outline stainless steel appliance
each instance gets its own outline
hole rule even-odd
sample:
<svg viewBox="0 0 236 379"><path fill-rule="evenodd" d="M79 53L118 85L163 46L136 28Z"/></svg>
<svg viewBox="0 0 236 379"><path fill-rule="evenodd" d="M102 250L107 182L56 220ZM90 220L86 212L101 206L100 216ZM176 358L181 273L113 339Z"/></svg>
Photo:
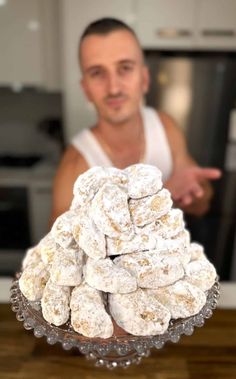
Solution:
<svg viewBox="0 0 236 379"><path fill-rule="evenodd" d="M2 187L0 189L0 274L9 275L13 274L19 266L20 262L22 259L25 249L31 244L30 237L30 228L28 210L28 202L27 187Z"/></svg>
<svg viewBox="0 0 236 379"><path fill-rule="evenodd" d="M0 169L8 170L8 175L9 180L4 183L0 180L0 275L12 275L19 267L26 248L32 245L31 224L29 208L29 203L30 199L29 194L29 188L24 181L10 185L12 177L16 176L16 170L22 169L28 171L43 158L38 155L20 155L4 154L0 156Z"/></svg>
<svg viewBox="0 0 236 379"><path fill-rule="evenodd" d="M187 217L187 223L191 231L193 239L202 243L205 247L207 254L216 266L220 275L221 279L236 279L236 273L232 274L231 266L235 258L234 242L236 230L236 156L230 159L234 161L229 169L226 158L229 147L229 122L232 111L236 106L236 54L227 52L223 53L211 52L166 52L146 51L146 59L151 75L151 88L147 98L147 104L169 113L185 131L189 149L194 158L203 166L215 166L221 168L224 172L223 179L214 184L215 194L210 212L200 219L192 217Z"/></svg>
<svg viewBox="0 0 236 379"><path fill-rule="evenodd" d="M19 266L26 248L36 244L48 231L48 218L50 213L52 181L62 148L63 141L62 116L62 95L57 92L47 92L31 87L24 87L20 92L15 92L9 87L0 87L0 193L2 197L0 201L0 275L8 274L13 275Z"/></svg>

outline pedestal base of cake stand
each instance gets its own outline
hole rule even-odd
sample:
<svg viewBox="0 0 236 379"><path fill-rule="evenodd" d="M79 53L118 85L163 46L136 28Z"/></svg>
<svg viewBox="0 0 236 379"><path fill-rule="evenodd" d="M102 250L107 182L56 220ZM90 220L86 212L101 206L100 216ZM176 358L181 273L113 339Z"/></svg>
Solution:
<svg viewBox="0 0 236 379"><path fill-rule="evenodd" d="M119 367L126 368L133 364L139 364L143 358L149 356L152 348L161 349L169 341L177 343L182 335L190 335L194 332L194 328L203 326L206 319L211 317L214 309L216 308L219 295L219 284L218 277L212 287L207 292L207 299L206 303L199 313L188 318L175 320L171 320L167 330L163 335L147 336L119 335L107 339L95 338L88 338L76 333L69 322L60 327L49 324L43 317L40 302L31 302L26 299L20 290L18 281L21 273L18 273L11 287L11 297L12 309L16 314L17 320L23 322L24 328L28 330L32 329L36 338L45 337L48 344L60 343L65 350L78 349L88 359L94 361L96 367L103 366L112 369Z"/></svg>

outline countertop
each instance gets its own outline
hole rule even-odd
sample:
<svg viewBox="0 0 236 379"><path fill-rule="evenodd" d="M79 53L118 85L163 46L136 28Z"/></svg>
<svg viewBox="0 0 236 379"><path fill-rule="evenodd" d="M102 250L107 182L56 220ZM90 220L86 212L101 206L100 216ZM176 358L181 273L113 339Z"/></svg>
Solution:
<svg viewBox="0 0 236 379"><path fill-rule="evenodd" d="M24 330L21 322L16 321L15 315L11 310L9 304L0 304L0 379L59 379L63 378L76 379L111 379L125 378L146 379L236 379L236 310L224 309L217 309L214 313L212 318L208 320L202 328L197 328L192 336L183 336L178 344L168 344L160 350L152 350L150 357L144 358L139 366L134 365L125 370L119 368L111 372L104 368L95 368L92 362L87 360L76 351L64 351L59 344L52 346L47 344L45 338L37 339L32 332Z"/></svg>

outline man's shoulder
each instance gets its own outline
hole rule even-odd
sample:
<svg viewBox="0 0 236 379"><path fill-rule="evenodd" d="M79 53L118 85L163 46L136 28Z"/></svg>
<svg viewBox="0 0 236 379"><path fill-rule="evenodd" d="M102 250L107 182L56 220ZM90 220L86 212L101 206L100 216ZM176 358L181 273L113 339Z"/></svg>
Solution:
<svg viewBox="0 0 236 379"><path fill-rule="evenodd" d="M77 144L79 146L85 142L86 142L88 138L90 138L91 133L93 128L92 126L88 127L87 127L80 130L73 136L71 140L71 144L75 146L76 148Z"/></svg>
<svg viewBox="0 0 236 379"><path fill-rule="evenodd" d="M144 106L143 111L144 109L144 112L152 114L158 118L161 122L161 123L166 130L167 132L173 128L177 127L177 123L172 116L168 113L164 111L155 109L155 108L148 106Z"/></svg>
<svg viewBox="0 0 236 379"><path fill-rule="evenodd" d="M80 157L81 155L79 151L78 151L71 143L66 149L63 155L63 159L62 159L65 163L72 164L76 162Z"/></svg>
<svg viewBox="0 0 236 379"><path fill-rule="evenodd" d="M165 128L168 129L172 128L177 126L177 124L173 117L169 114L166 112L158 110L156 110L156 112L162 123Z"/></svg>
<svg viewBox="0 0 236 379"><path fill-rule="evenodd" d="M61 161L61 167L69 169L68 168L72 169L76 171L81 170L87 170L88 168L87 162L85 160L83 156L79 151L79 150L74 147L73 145L69 145L65 151L63 157Z"/></svg>

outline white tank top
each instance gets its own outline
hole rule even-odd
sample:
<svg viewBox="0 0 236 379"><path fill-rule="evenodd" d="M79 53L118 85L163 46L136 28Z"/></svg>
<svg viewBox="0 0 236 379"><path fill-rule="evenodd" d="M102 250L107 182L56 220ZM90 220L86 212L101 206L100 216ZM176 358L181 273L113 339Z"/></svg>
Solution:
<svg viewBox="0 0 236 379"><path fill-rule="evenodd" d="M145 143L146 149L144 158L142 162L148 164L156 166L162 171L163 177L163 181L167 180L171 174L173 166L173 163L170 148L163 125L156 111L149 107L142 107L141 112L143 121L145 136ZM113 166L113 164L94 135L88 128L77 133L72 140L72 144L83 156L89 167L98 166L105 166L103 167Z"/></svg>

